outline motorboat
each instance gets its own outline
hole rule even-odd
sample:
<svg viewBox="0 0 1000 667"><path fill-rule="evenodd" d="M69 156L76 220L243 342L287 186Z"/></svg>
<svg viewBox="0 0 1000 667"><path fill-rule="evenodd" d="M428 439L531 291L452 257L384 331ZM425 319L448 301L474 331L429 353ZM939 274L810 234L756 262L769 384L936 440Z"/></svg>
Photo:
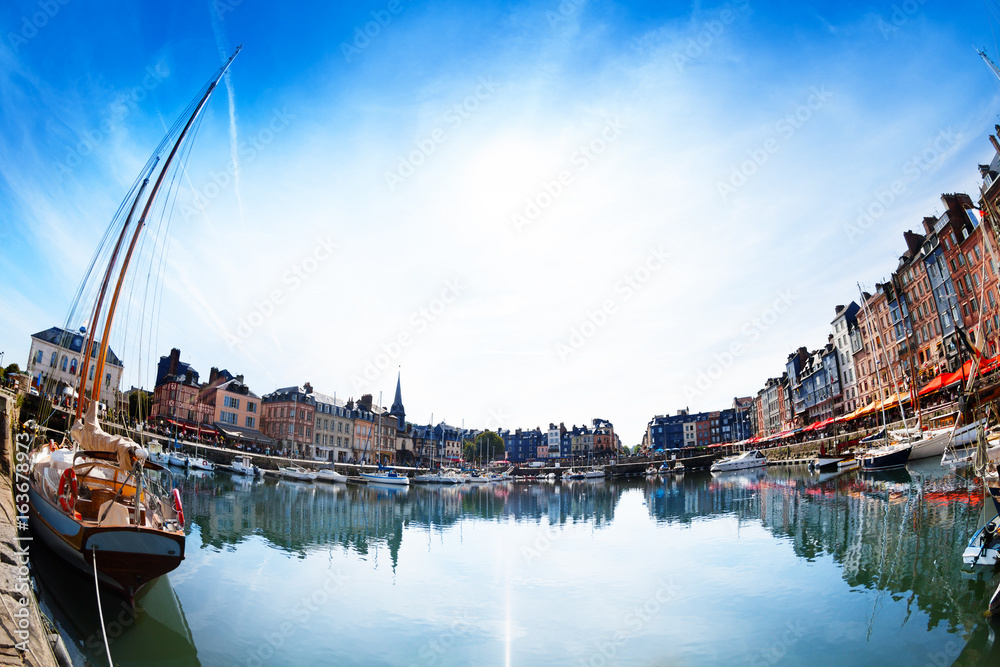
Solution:
<svg viewBox="0 0 1000 667"><path fill-rule="evenodd" d="M187 456L178 452L171 452L168 456L168 464L176 467L187 468L189 465L189 460Z"/></svg>
<svg viewBox="0 0 1000 667"><path fill-rule="evenodd" d="M897 443L874 448L858 456L862 470L883 470L905 466L914 445L906 443Z"/></svg>
<svg viewBox="0 0 1000 667"><path fill-rule="evenodd" d="M465 476L468 483L486 483L490 480L487 475L478 471L474 471Z"/></svg>
<svg viewBox="0 0 1000 667"><path fill-rule="evenodd" d="M836 465L837 470L840 471L852 469L857 467L861 464L856 455L850 455L849 457L838 462Z"/></svg>
<svg viewBox="0 0 1000 667"><path fill-rule="evenodd" d="M347 483L347 476L337 472L331 468L325 468L316 471L315 476L315 480L318 481L330 483Z"/></svg>
<svg viewBox="0 0 1000 667"><path fill-rule="evenodd" d="M714 462L709 469L713 472L719 472L748 469L762 467L767 465L767 458L758 450L749 450L736 455L727 457Z"/></svg>
<svg viewBox="0 0 1000 667"><path fill-rule="evenodd" d="M316 479L316 473L297 465L290 465L286 467L279 467L278 471L281 477L295 481L312 481Z"/></svg>
<svg viewBox="0 0 1000 667"><path fill-rule="evenodd" d="M605 478L605 470L603 466L599 466L585 472L584 473L584 479ZM554 473L548 473L551 475L554 477Z"/></svg>
<svg viewBox="0 0 1000 667"><path fill-rule="evenodd" d="M262 475L262 471L252 463L251 457L247 455L243 455L234 459L229 466L229 470L236 474L253 477Z"/></svg>
<svg viewBox="0 0 1000 667"><path fill-rule="evenodd" d="M188 468L199 470L214 471L214 464L203 458L197 457L188 457Z"/></svg>
<svg viewBox="0 0 1000 667"><path fill-rule="evenodd" d="M401 475L392 468L386 468L380 465L376 472L363 472L359 475L370 484L381 484L397 486L409 486L409 479L406 475Z"/></svg>
<svg viewBox="0 0 1000 667"><path fill-rule="evenodd" d="M992 520L979 529L972 537L963 553L963 562L968 565L977 566L994 566L1000 559L1000 536L998 532L1000 528L1000 516L995 516Z"/></svg>
<svg viewBox="0 0 1000 667"><path fill-rule="evenodd" d="M571 480L582 479L585 477L585 473L581 471L577 471L571 468L564 472L562 478L565 480Z"/></svg>

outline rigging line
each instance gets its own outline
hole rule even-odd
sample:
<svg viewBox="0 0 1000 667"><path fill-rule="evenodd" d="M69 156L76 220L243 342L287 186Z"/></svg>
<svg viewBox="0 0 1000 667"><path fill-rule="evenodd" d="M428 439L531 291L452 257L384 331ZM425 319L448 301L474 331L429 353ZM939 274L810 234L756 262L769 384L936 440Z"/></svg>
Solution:
<svg viewBox="0 0 1000 667"><path fill-rule="evenodd" d="M110 666L114 665L111 655L103 615L100 596L99 584L96 561L96 547L92 547L92 559L96 594L102 633L109 665Z"/></svg>
<svg viewBox="0 0 1000 667"><path fill-rule="evenodd" d="M1000 49L998 49L996 37L995 32L993 26L993 22L986 0L983 0L984 10L987 15L987 23L989 24L994 43L995 53L1000 53Z"/></svg>

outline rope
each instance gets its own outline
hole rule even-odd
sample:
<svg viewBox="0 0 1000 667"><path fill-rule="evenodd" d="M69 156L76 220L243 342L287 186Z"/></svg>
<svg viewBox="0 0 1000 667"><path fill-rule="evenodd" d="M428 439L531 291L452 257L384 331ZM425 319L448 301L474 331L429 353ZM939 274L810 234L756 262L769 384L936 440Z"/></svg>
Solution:
<svg viewBox="0 0 1000 667"><path fill-rule="evenodd" d="M99 584L97 572L96 557L96 548L92 548L92 557L95 585L95 592L96 594L102 633L106 650L107 657L110 665L114 665L111 656L110 649L104 622L99 589Z"/></svg>

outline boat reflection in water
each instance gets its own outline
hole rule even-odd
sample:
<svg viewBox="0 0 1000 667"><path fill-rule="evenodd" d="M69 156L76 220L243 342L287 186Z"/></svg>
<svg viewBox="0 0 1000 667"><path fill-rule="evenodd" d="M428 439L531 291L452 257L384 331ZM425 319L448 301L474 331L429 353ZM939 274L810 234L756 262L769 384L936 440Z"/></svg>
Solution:
<svg viewBox="0 0 1000 667"><path fill-rule="evenodd" d="M180 602L167 576L161 576L146 586L136 597L134 610L127 601L102 590L101 601L111 655L116 665L200 665L192 634ZM43 609L69 641L65 644L75 664L106 664L107 660L93 580L65 566L65 562L37 540L31 544L31 563L40 592Z"/></svg>
<svg viewBox="0 0 1000 667"><path fill-rule="evenodd" d="M509 664L777 664L800 664L824 655L827 664L999 664L993 630L981 617L995 584L992 573L962 573L961 553L979 518L983 494L932 462L920 462L903 471L811 473L806 469L774 467L712 475L708 470L648 479L385 488L234 479L228 475L177 478L188 519L188 566L169 576L192 626L197 651L164 621L162 633L205 664L464 664L510 660ZM74 632L79 647L97 627L91 618ZM786 643L790 627L804 635ZM137 622L116 643L141 630ZM93 590L82 590L76 599L92 599Z"/></svg>

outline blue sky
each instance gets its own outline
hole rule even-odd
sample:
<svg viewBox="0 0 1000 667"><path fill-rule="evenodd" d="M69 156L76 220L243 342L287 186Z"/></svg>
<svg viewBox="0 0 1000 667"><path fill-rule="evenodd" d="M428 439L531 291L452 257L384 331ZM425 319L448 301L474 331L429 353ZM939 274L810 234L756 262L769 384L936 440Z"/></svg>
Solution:
<svg viewBox="0 0 1000 667"><path fill-rule="evenodd" d="M150 385L151 362L174 346L205 376L212 365L243 374L256 394L305 381L340 399L381 391L389 404L399 366L408 418L514 428L611 418L626 444L635 444L653 414L722 408L781 373L789 351L825 344L835 305L857 299L857 288L887 277L903 249L902 232L941 210L940 193L977 190L979 165L992 157L987 137L1000 112L1000 88L974 49L996 55L996 3L949 8L942 3L618 3L600 2L296 4L254 2L92 4L54 1L7 3L0 12L0 340L5 362L26 363L30 334L64 321L72 296L103 230L159 140L222 59L240 43L245 47L207 109L172 221L169 260L156 334L126 371L125 384Z"/></svg>

